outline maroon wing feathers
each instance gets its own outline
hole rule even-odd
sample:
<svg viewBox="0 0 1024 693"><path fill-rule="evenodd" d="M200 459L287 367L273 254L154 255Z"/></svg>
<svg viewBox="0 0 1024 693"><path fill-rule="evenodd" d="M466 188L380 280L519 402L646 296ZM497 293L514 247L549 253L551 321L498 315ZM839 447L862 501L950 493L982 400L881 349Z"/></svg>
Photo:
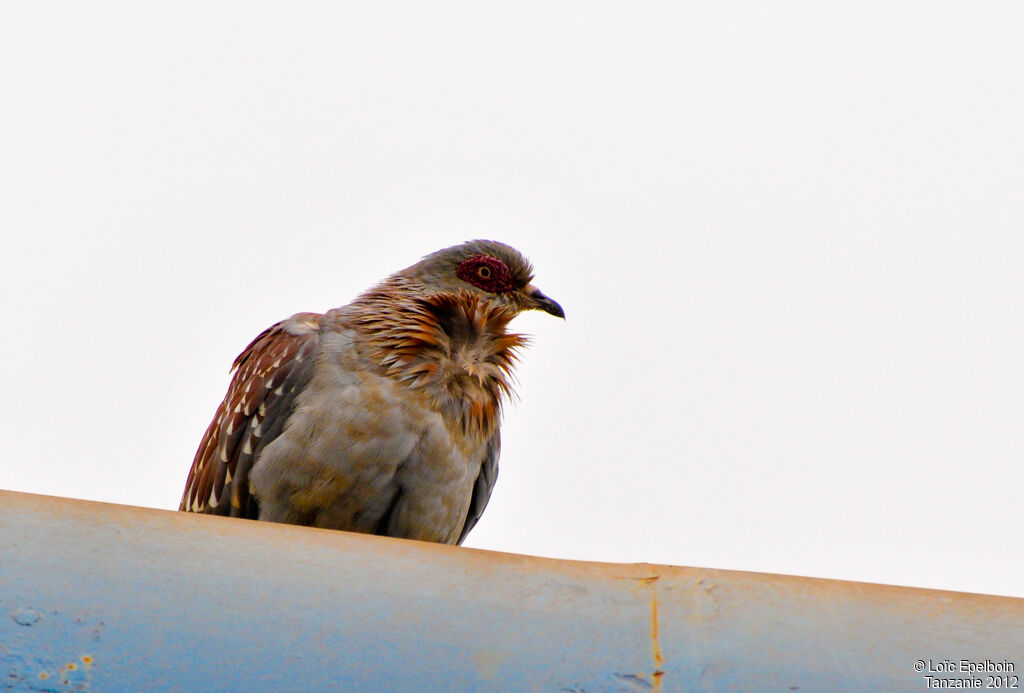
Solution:
<svg viewBox="0 0 1024 693"><path fill-rule="evenodd" d="M271 326L251 342L235 361L232 368L234 373L227 393L205 433L195 456L179 509L196 512L256 518L256 502L249 494L248 475L254 460L262 448L278 435L290 413L295 394L307 383L311 374L313 359L318 343L320 314L302 313Z"/></svg>

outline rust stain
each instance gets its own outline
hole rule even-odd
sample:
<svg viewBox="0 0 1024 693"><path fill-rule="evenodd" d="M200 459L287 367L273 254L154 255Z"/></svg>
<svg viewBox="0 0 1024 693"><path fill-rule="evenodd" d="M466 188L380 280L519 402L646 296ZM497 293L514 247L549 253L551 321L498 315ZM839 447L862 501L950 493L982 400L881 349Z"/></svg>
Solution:
<svg viewBox="0 0 1024 693"><path fill-rule="evenodd" d="M653 689L654 693L658 693L665 673L663 669L664 659L659 640L659 622L657 588L657 583L661 576L656 574L645 580L651 590L651 608L650 627L654 668L652 675Z"/></svg>

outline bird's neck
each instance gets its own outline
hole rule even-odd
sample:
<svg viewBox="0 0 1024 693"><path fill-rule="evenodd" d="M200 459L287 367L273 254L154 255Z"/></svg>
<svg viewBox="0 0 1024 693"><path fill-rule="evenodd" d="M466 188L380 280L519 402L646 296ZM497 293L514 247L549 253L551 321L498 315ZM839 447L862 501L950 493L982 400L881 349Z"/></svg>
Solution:
<svg viewBox="0 0 1024 693"><path fill-rule="evenodd" d="M502 401L513 394L509 380L516 360L516 350L526 343L524 336L507 332L507 327L514 314L509 308L487 301L475 293L445 294L425 297L399 282L377 286L353 302L349 319L359 334L367 357L385 374L428 396L442 416L466 433L489 437L499 424Z"/></svg>

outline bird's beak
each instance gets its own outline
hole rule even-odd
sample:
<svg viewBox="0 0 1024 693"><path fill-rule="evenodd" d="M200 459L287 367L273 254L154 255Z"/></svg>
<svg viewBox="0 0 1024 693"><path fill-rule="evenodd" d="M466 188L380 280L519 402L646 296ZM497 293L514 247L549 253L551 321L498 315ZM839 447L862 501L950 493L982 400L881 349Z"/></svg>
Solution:
<svg viewBox="0 0 1024 693"><path fill-rule="evenodd" d="M565 319L565 315L563 309L557 302L543 294L540 290L532 285L529 285L523 289L528 298L528 307L532 309L537 309L563 319Z"/></svg>

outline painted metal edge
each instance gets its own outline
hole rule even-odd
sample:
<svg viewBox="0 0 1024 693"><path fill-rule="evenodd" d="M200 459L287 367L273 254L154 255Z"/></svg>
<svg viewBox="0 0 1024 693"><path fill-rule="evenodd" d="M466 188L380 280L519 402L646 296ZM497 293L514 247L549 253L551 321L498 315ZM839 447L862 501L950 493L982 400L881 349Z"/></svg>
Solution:
<svg viewBox="0 0 1024 693"><path fill-rule="evenodd" d="M0 689L21 691L248 690L461 691L916 691L958 685L1010 688L1024 665L1024 599L767 574L646 564L610 564L557 560L370 536L0 491Z"/></svg>

